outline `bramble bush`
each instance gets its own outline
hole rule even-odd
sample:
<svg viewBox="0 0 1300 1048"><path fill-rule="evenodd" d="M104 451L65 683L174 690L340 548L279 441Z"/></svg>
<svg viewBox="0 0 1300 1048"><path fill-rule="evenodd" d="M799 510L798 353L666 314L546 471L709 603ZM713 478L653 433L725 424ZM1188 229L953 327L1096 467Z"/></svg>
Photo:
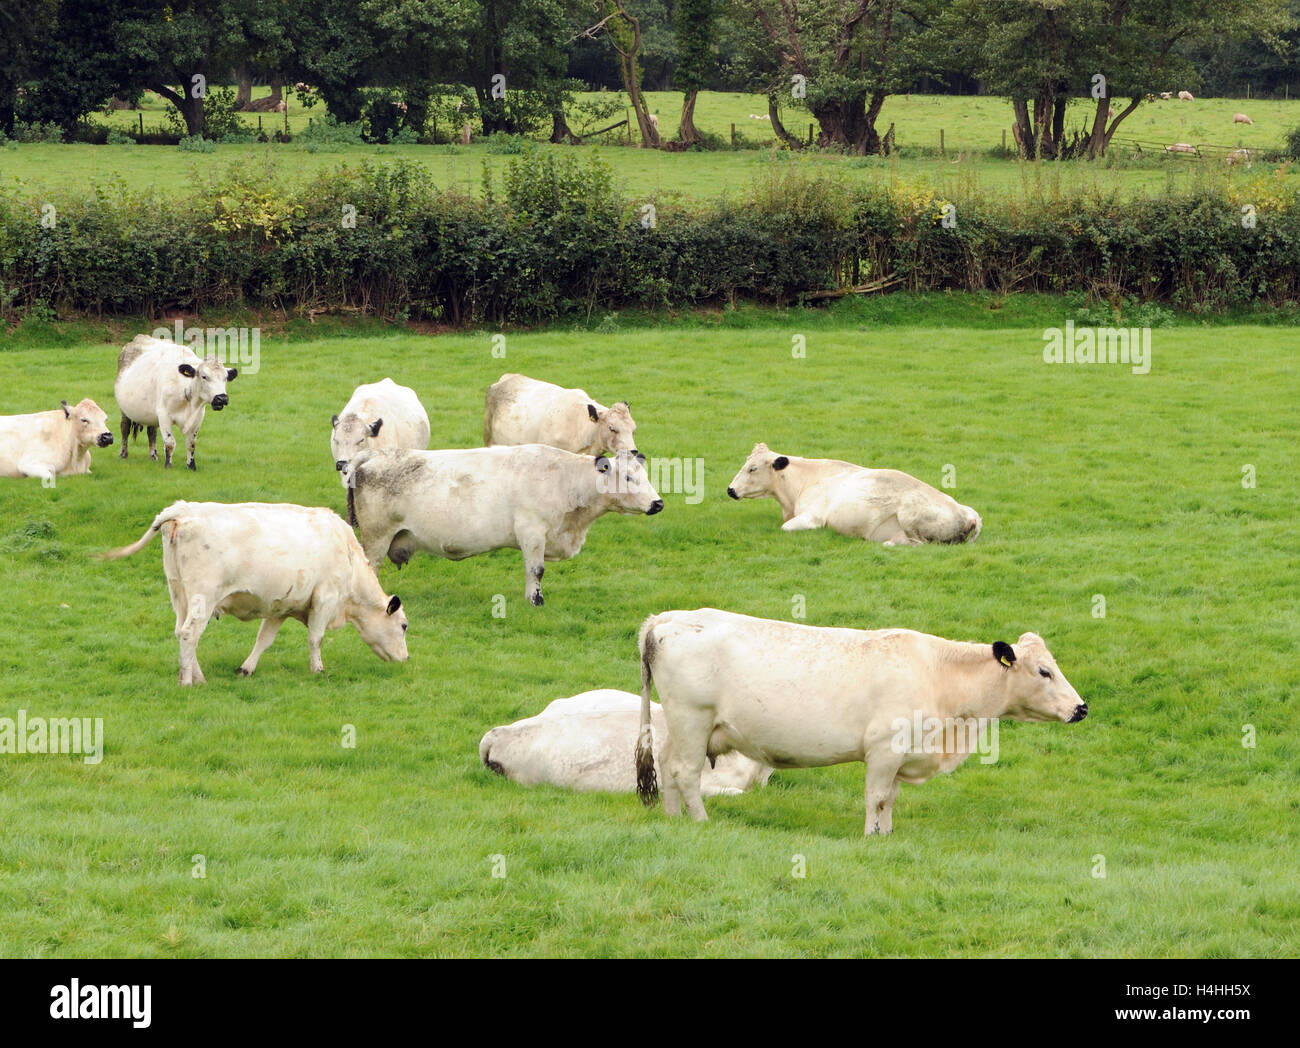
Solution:
<svg viewBox="0 0 1300 1048"><path fill-rule="evenodd" d="M454 324L542 322L570 315L602 316L623 308L679 308L744 300L785 304L807 295L882 280L900 289L1075 293L1086 303L1111 303L1127 317L1161 318L1169 307L1209 312L1258 303L1281 305L1300 301L1300 200L1284 179L1264 175L1244 184L1205 181L1186 194L1126 199L1094 192L1070 195L1051 185L993 201L959 188L946 200L927 187L896 181L857 186L810 170L796 157L765 165L750 187L708 205L631 199L620 192L598 151L584 161L532 146L486 170L480 195L435 186L427 169L404 158L378 160L289 183L235 167L187 197L129 191L121 184L62 202L53 229L41 225L41 203L18 187L0 189L0 314L152 314L164 308L198 309L220 304L292 310L349 307L392 318L408 317ZM946 204L954 206L955 224L943 224ZM326 125L317 134L354 133Z"/></svg>

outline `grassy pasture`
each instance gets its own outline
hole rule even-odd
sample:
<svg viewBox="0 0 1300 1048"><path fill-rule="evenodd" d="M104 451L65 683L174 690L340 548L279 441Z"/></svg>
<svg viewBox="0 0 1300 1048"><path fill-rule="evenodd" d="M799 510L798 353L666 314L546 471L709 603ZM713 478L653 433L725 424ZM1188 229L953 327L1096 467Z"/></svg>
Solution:
<svg viewBox="0 0 1300 1048"><path fill-rule="evenodd" d="M894 121L901 154L886 158L854 158L819 154L804 161L854 180L903 179L929 183L938 190L1011 193L1050 190L1149 193L1188 187L1198 179L1251 177L1212 161L1163 156L1162 145L1180 141L1227 148L1273 149L1281 146L1286 130L1300 123L1300 102L1218 99L1144 104L1126 121L1111 159L1099 164L1027 164L988 153L1000 146L1002 130L1009 127L1009 103L996 97L898 96L887 101L880 129ZM322 146L312 153L301 140L286 144L218 145L213 153L194 155L171 147L32 144L0 151L0 186L41 189L56 195L118 180L132 188L150 186L166 191L207 184L231 166L263 165L268 178L291 181L374 156L406 156L428 166L438 183L478 193L484 164L499 170L506 158L493 155L487 146ZM651 199L710 199L747 185L761 165L772 162L770 150L676 154L620 147L622 129L575 150L600 149L629 192ZM760 96L705 92L697 105L697 126L729 140L731 123L750 142L774 143L768 122L748 119L767 112ZM649 93L651 109L659 113L665 136L675 135L681 96L674 93ZM289 127L297 132L324 113L320 105L307 112L290 100ZM791 129L807 136L807 111L790 110L785 117ZM146 129L160 124L163 104L154 98L144 117ZM1090 110L1081 101L1072 108L1068 126L1082 126ZM121 127L137 122L135 111L121 111L103 119ZM1231 116L1245 110L1256 122L1254 126L1232 125ZM282 126L283 115L263 114L264 127ZM1142 143L1146 157L1133 161L1131 140ZM944 130L946 153L938 153L939 129ZM576 147L541 146L572 155ZM242 117L256 127L256 116Z"/></svg>
<svg viewBox="0 0 1300 1048"><path fill-rule="evenodd" d="M231 410L208 417L198 443L198 474L96 451L91 477L0 482L0 671L5 683L0 715L103 717L107 752L98 767L69 756L0 756L0 956L660 955L1294 955L1300 946L1298 739L1294 406L1300 389L1286 332L1255 326L1158 328L1151 371L1042 363L1042 320L963 328L938 309L907 310L908 327L874 324L850 305L831 314L772 314L759 325L508 334L506 359L493 358L489 333L263 338L259 371L233 383ZM128 562L95 563L88 554L133 540L175 498L343 505L328 449L328 421L357 383L388 375L416 387L431 415L434 447L475 446L480 435L483 388L508 369L631 400L647 455L704 459L704 501L668 492L663 515L599 520L577 559L548 567L545 608L525 605L520 556L512 550L453 564L426 558L380 574L409 608L411 663L381 664L350 629L327 635L323 676L310 677L303 627L289 623L250 681L234 677L257 628L228 619L210 625L198 653L210 684L181 691L158 542ZM1004 725L999 761L901 790L892 838L862 840L862 766L777 773L764 791L709 801L710 823L671 821L634 800L517 787L478 766L476 742L488 727L537 712L551 699L595 687L636 688L635 628L648 612L705 605L787 619L801 594L810 624L905 627L989 642L1039 630L1092 711L1081 725ZM783 451L898 467L937 485L945 464L956 467L956 497L982 512L985 531L973 546L885 550L822 531L783 535L773 502L731 503L723 490L756 439ZM56 347L20 332L0 349L0 414L38 410L89 395L113 415L114 343L85 340ZM806 335L807 359L792 358L792 335ZM346 724L357 727L356 749L339 744ZM491 617L493 595L506 596L506 618Z"/></svg>

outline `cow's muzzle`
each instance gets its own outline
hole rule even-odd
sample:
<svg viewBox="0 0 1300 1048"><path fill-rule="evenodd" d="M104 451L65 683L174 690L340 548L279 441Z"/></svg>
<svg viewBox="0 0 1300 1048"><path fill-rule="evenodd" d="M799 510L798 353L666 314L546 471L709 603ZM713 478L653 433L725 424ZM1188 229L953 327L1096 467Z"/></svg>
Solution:
<svg viewBox="0 0 1300 1048"><path fill-rule="evenodd" d="M348 460L337 460L334 465L336 471L342 472L347 465Z"/></svg>
<svg viewBox="0 0 1300 1048"><path fill-rule="evenodd" d="M111 433L106 432L97 437L97 445L102 448L107 447L113 444L114 439Z"/></svg>
<svg viewBox="0 0 1300 1048"><path fill-rule="evenodd" d="M664 507L664 503L662 499L656 499L651 504L648 510L646 511L647 515L654 515L662 511Z"/></svg>
<svg viewBox="0 0 1300 1048"><path fill-rule="evenodd" d="M215 411L222 411L229 403L229 397L225 394L220 394L212 399L212 405Z"/></svg>
<svg viewBox="0 0 1300 1048"><path fill-rule="evenodd" d="M727 489L727 494L733 499L739 499L740 497L733 487L729 486Z"/></svg>
<svg viewBox="0 0 1300 1048"><path fill-rule="evenodd" d="M1076 708L1074 712L1066 723L1076 723L1083 720L1088 715L1088 708L1086 703L1080 703Z"/></svg>

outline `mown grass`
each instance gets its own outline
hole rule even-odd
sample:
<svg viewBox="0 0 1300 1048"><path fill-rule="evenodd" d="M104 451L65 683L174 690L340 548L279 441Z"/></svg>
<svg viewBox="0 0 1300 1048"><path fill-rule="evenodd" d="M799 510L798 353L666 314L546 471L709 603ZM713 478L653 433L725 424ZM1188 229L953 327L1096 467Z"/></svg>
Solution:
<svg viewBox="0 0 1300 1048"><path fill-rule="evenodd" d="M5 684L0 714L103 716L107 753L98 767L69 756L0 756L0 953L7 956L644 955L1041 955L1202 956L1295 955L1300 944L1298 740L1294 404L1299 391L1287 332L1272 327L1183 325L1155 330L1152 372L1041 363L1043 303L994 329L958 325L952 312L914 307L908 327L844 311L818 323L772 313L748 326L508 334L506 359L492 357L490 333L308 337L299 327L263 339L260 371L233 384L231 411L209 416L199 440L197 475L99 451L91 477L0 483L0 670ZM233 676L257 629L226 618L210 626L199 653L210 684L182 691L158 544L126 562L98 563L88 554L132 540L175 498L343 504L328 448L328 421L357 383L390 375L417 388L431 416L434 447L477 444L484 387L506 369L582 386L603 400L630 398L646 454L704 459L703 503L670 493L661 516L599 520L578 559L548 567L545 608L525 605L518 553L382 569L411 614L410 664L381 664L350 629L326 637L324 676L310 677L303 628L289 624L250 681ZM812 624L899 626L987 642L1039 630L1092 711L1079 726L1004 725L1000 760L901 791L892 838L862 839L862 766L777 773L766 790L712 801L703 826L644 811L635 799L520 788L479 767L476 741L488 727L536 712L553 698L600 686L636 690L635 628L648 612L705 605L787 619L799 594ZM983 514L984 534L973 546L885 550L824 532L783 535L773 503L731 503L723 490L756 439L785 451L902 468L937 485L944 465L956 467L956 496ZM30 412L89 394L111 413L115 343L21 338L0 356L0 413ZM792 335L807 335L807 359L792 358ZM357 727L356 749L340 746L345 724ZM506 618L492 618L493 595L506 596ZM192 877L193 855L206 857L206 878Z"/></svg>
<svg viewBox="0 0 1300 1048"><path fill-rule="evenodd" d="M1010 123L1010 104L999 98L913 95L890 98L882 115L881 132L893 121L901 153L887 158L856 158L818 152L802 162L856 181L901 180L924 183L946 192L1050 193L1054 191L1138 194L1185 190L1203 179L1251 177L1276 166L1255 164L1251 175L1225 167L1216 156L1230 148L1278 149L1289 129L1300 124L1300 101L1220 99L1143 104L1122 126L1123 132L1107 160L1099 163L1030 164L998 155L1002 132ZM438 184L476 195L481 189L484 168L499 171L508 159L486 144L437 146L308 145L301 139L288 144L218 144L212 153L196 155L165 146L24 145L0 150L0 186L60 194L119 181L132 188L151 186L167 192L202 189L232 166L254 166L260 177L288 183L370 157L406 157L427 167ZM655 200L707 200L748 187L771 158L771 148L681 154L621 147L620 131L580 147L537 145L544 150L579 156L598 148L627 192ZM728 141L733 122L742 141L774 146L769 123L748 118L768 111L760 96L705 92L697 105L697 126ZM649 96L665 137L675 137L681 95L662 91ZM1214 158L1199 160L1163 155L1164 144L1188 142L1219 148ZM306 112L291 101L290 126L297 131L324 114L320 106ZM791 109L786 118L800 135L807 136L808 113ZM1080 102L1071 109L1070 127L1083 126L1089 108ZM1253 117L1255 126L1232 125L1232 113L1244 110ZM136 121L135 113L124 111L103 119L119 125ZM161 103L153 102L144 126L160 118ZM944 130L945 153L939 153L939 130ZM1141 143L1143 157L1134 157L1133 142Z"/></svg>

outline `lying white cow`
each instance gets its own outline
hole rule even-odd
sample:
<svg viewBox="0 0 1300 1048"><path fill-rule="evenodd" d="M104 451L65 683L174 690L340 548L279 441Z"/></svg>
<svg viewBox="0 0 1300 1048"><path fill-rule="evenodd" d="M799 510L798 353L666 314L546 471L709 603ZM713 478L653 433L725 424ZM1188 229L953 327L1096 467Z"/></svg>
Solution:
<svg viewBox="0 0 1300 1048"><path fill-rule="evenodd" d="M701 799L701 771L708 760L734 750L775 769L813 767L860 761L866 763L866 835L891 832L893 805L901 782L920 783L960 765L979 744L980 726L1002 719L1075 723L1087 716L1087 706L1062 674L1039 635L1024 632L1015 645L956 642L900 628L874 631L815 627L704 609L669 612L648 617L638 635L643 670L641 728L635 751L638 791L647 806L658 796L658 785L651 760L650 689L657 686L669 735L662 757L664 811L680 815L682 800L693 820L707 819Z"/></svg>
<svg viewBox="0 0 1300 1048"><path fill-rule="evenodd" d="M612 689L600 689L551 702L539 715L489 730L479 744L480 759L487 768L527 787L542 784L582 791L629 793L636 791L636 774L626 755L638 738L640 699L636 694ZM773 770L735 752L718 757L715 766L704 766L701 781L702 796L735 795L767 782ZM650 703L657 741L667 736L660 704Z"/></svg>
<svg viewBox="0 0 1300 1048"><path fill-rule="evenodd" d="M778 455L759 442L726 491L734 499L774 497L781 505L785 532L829 527L839 533L890 546L935 542L952 543L977 539L982 525L979 514L931 486L903 472L886 469L868 469L838 460L810 459Z"/></svg>
<svg viewBox="0 0 1300 1048"><path fill-rule="evenodd" d="M0 477L37 477L49 482L57 476L90 473L90 448L111 446L114 438L106 425L107 414L92 400L86 397L73 408L64 400L60 409L23 415L0 416Z"/></svg>
<svg viewBox="0 0 1300 1048"><path fill-rule="evenodd" d="M407 619L398 596L386 596L352 532L338 516L326 509L284 504L230 504L177 502L157 515L145 534L132 545L100 555L105 560L133 555L149 543L155 533L163 530L163 564L176 620L175 633L179 642L179 684L206 683L197 659L197 645L210 619L227 613L243 621L262 619L254 647L237 674L249 677L287 618L295 618L307 626L311 672L322 673L321 642L326 630L352 624L375 653L384 661L407 661Z"/></svg>
<svg viewBox="0 0 1300 1048"><path fill-rule="evenodd" d="M362 451L345 469L350 521L358 526L368 561L377 573L385 555L400 567L421 550L453 561L505 547L522 551L526 576L525 594L535 606L543 603L541 584L545 561L567 560L580 552L591 524L606 512L657 514L664 504L646 474L643 457L622 453L613 458L580 456L541 444L523 446L431 451L394 450Z"/></svg>
<svg viewBox="0 0 1300 1048"><path fill-rule="evenodd" d="M157 460L156 436L160 429L164 435L165 467L171 467L176 440L171 427L179 425L186 440L187 466L195 471L195 448L198 432L209 404L218 412L228 405L227 383L237 378L238 369L227 369L214 355L201 360L188 346L140 334L120 350L114 391L121 413L122 459L127 459L129 439L146 427L151 459Z"/></svg>
<svg viewBox="0 0 1300 1048"><path fill-rule="evenodd" d="M364 449L390 447L422 450L427 448L430 440L430 425L427 413L413 389L398 385L389 377L379 382L357 387L341 413L333 416L330 442L335 468L341 473L349 459Z"/></svg>
<svg viewBox="0 0 1300 1048"><path fill-rule="evenodd" d="M485 404L484 446L538 443L585 455L636 450L634 435L636 427L626 401L608 408L594 401L582 389L569 389L509 372L488 388Z"/></svg>

